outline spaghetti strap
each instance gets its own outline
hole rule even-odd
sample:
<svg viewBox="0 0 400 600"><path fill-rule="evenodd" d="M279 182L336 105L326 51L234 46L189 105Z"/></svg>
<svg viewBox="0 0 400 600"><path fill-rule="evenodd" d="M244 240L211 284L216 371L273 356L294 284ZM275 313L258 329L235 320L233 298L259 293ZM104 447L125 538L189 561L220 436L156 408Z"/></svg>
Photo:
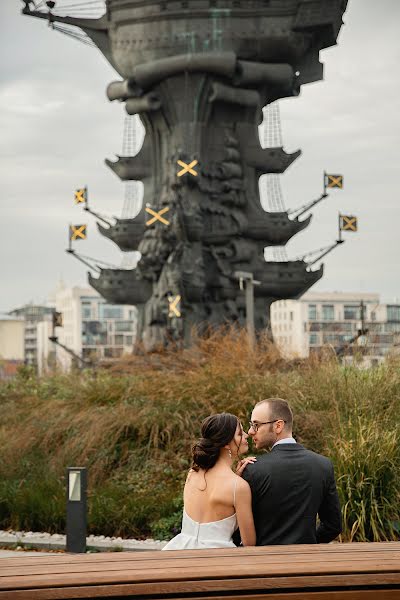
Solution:
<svg viewBox="0 0 400 600"><path fill-rule="evenodd" d="M236 511L236 488L238 479L237 475L234 480L233 493L233 505Z"/></svg>

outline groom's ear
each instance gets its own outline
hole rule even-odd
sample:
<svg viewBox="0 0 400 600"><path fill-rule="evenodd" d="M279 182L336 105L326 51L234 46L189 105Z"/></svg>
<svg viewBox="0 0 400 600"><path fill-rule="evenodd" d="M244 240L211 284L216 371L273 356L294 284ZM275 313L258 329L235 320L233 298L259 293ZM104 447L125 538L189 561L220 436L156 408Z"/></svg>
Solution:
<svg viewBox="0 0 400 600"><path fill-rule="evenodd" d="M284 430L285 426L285 422L282 420L278 420L276 424L276 430L277 428L279 435Z"/></svg>

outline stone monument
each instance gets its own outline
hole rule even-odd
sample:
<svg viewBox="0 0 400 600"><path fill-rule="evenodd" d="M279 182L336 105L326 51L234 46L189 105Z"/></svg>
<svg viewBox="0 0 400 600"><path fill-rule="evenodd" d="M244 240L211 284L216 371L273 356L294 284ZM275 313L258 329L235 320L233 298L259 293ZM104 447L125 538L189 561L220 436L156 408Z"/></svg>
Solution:
<svg viewBox="0 0 400 600"><path fill-rule="evenodd" d="M139 337L149 350L172 339L189 341L192 328L200 330L233 322L244 323L246 318L245 296L239 285L238 272L250 273L259 283L254 289L254 320L256 332L268 325L270 304L277 299L298 298L323 275L323 266L312 272L304 261L265 262L264 247L283 246L297 233L305 228L310 220L290 219L286 212L265 212L260 203L259 177L267 173L283 173L301 152L287 154L281 147L261 149L258 132L263 107L278 99L298 95L302 85L323 79L323 66L319 60L319 51L336 43L347 0L106 0L104 15L96 19L56 15L54 5L46 13L31 8L31 2L25 2L24 13L80 29L90 38L120 75L121 80L110 83L106 92L110 101L122 101L129 115L139 114L146 131L143 145L137 156L123 156L105 162L121 180L141 180L145 186L142 209L134 219L120 219L109 228L99 225L99 231L125 251L139 250L141 258L136 269L102 269L99 278L89 275L90 284L110 302L135 304L139 310Z"/></svg>

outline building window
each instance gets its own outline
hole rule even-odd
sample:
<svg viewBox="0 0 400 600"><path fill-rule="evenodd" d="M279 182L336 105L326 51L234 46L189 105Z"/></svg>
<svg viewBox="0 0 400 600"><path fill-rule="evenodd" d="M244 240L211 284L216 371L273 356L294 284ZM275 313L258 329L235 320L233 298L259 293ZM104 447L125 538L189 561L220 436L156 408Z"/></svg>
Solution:
<svg viewBox="0 0 400 600"><path fill-rule="evenodd" d="M99 352L97 349L91 348L82 348L82 358L92 360L99 358Z"/></svg>
<svg viewBox="0 0 400 600"><path fill-rule="evenodd" d="M332 305L323 305L322 308L322 319L325 320L334 320L334 306Z"/></svg>
<svg viewBox="0 0 400 600"><path fill-rule="evenodd" d="M324 334L323 339L323 343L332 344L334 344L337 338L337 336L336 335L332 333L327 333L329 334Z"/></svg>
<svg viewBox="0 0 400 600"><path fill-rule="evenodd" d="M293 321L294 315L293 311L290 311L290 321Z"/></svg>
<svg viewBox="0 0 400 600"><path fill-rule="evenodd" d="M133 322L131 321L116 321L115 324L115 331L118 332L129 332L133 331Z"/></svg>
<svg viewBox="0 0 400 600"><path fill-rule="evenodd" d="M104 357L107 358L118 358L122 356L122 348L109 347L105 347L107 348L104 348Z"/></svg>
<svg viewBox="0 0 400 600"><path fill-rule="evenodd" d="M387 308L387 320L390 321L400 321L400 305L388 305Z"/></svg>
<svg viewBox="0 0 400 600"><path fill-rule="evenodd" d="M115 345L123 345L124 341L124 336L121 334L117 334L114 339L115 341L114 340Z"/></svg>
<svg viewBox="0 0 400 600"><path fill-rule="evenodd" d="M99 318L104 319L121 319L123 316L123 311L122 307L114 306L105 304L101 304L99 307Z"/></svg>
<svg viewBox="0 0 400 600"><path fill-rule="evenodd" d="M125 345L128 346L132 346L133 342L133 336L129 335L127 336L125 336Z"/></svg>
<svg viewBox="0 0 400 600"><path fill-rule="evenodd" d="M312 345L317 345L318 343L318 338L317 334L310 334L309 337L309 344Z"/></svg>
<svg viewBox="0 0 400 600"><path fill-rule="evenodd" d="M89 319L92 317L91 304L89 303L82 303L82 319Z"/></svg>
<svg viewBox="0 0 400 600"><path fill-rule="evenodd" d="M360 315L360 307L357 305L344 305L344 319L355 320L359 319Z"/></svg>
<svg viewBox="0 0 400 600"><path fill-rule="evenodd" d="M104 345L108 343L107 334L107 324L103 322L97 321L82 321L82 345L91 345L95 346L100 345Z"/></svg>
<svg viewBox="0 0 400 600"><path fill-rule="evenodd" d="M309 320L316 320L317 318L317 309L316 305L312 304L309 304L308 307L308 316Z"/></svg>
<svg viewBox="0 0 400 600"><path fill-rule="evenodd" d="M399 333L400 331L400 323L393 322L389 322L385 324L384 329L385 332L390 332Z"/></svg>

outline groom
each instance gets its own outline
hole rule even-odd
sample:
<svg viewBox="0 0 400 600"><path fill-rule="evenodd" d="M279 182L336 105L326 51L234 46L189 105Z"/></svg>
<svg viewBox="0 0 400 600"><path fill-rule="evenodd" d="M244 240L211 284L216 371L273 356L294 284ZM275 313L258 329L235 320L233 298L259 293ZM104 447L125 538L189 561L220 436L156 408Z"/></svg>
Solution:
<svg viewBox="0 0 400 600"><path fill-rule="evenodd" d="M292 435L293 415L288 402L278 398L270 398L257 403L252 413L249 433L257 450L271 449L271 452L258 456L256 463L247 458L239 462L237 471L249 484L252 490L254 519L258 545L329 543L341 533L341 517L339 500L335 482L333 466L330 460L305 448L296 442ZM316 527L317 514L320 522Z"/></svg>

